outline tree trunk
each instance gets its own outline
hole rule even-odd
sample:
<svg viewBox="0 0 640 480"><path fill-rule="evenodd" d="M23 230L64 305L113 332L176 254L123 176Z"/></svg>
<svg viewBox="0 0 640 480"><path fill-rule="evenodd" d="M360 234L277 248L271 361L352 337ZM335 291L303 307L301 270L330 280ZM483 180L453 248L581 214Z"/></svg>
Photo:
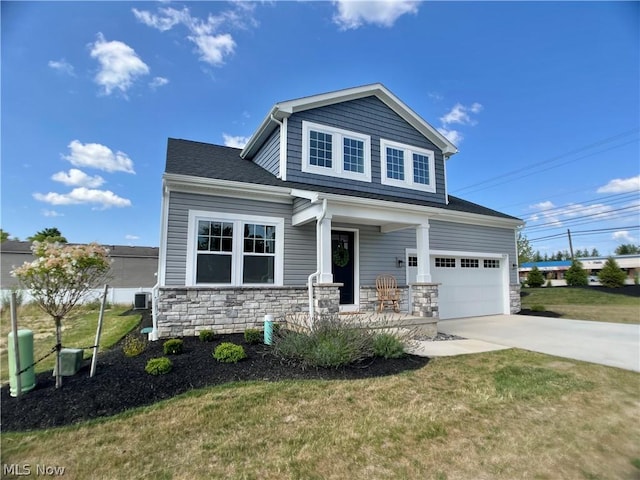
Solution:
<svg viewBox="0 0 640 480"><path fill-rule="evenodd" d="M62 317L54 317L56 328L56 384L55 382L56 389L62 387L61 366L61 323Z"/></svg>

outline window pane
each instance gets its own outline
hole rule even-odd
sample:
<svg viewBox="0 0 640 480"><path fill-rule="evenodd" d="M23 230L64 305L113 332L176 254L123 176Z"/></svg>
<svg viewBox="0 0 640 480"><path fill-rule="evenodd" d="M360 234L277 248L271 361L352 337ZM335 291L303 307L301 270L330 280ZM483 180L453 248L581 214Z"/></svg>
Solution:
<svg viewBox="0 0 640 480"><path fill-rule="evenodd" d="M267 240L265 243L265 253L275 253L275 241L273 240Z"/></svg>
<svg viewBox="0 0 640 480"><path fill-rule="evenodd" d="M275 257L271 256L255 256L245 255L244 258L243 283L265 283L270 284L274 283L274 271Z"/></svg>
<svg viewBox="0 0 640 480"><path fill-rule="evenodd" d="M266 238L269 239L274 240L275 238L275 227L273 226L267 226L266 229Z"/></svg>
<svg viewBox="0 0 640 480"><path fill-rule="evenodd" d="M231 255L199 254L197 257L196 283L231 283Z"/></svg>
<svg viewBox="0 0 640 480"><path fill-rule="evenodd" d="M221 251L221 239L219 238L212 238L211 241L211 246L210 250L218 252Z"/></svg>
<svg viewBox="0 0 640 480"><path fill-rule="evenodd" d="M387 178L399 180L403 181L405 177L404 176L404 151L388 147L387 148Z"/></svg>
<svg viewBox="0 0 640 480"><path fill-rule="evenodd" d="M364 142L356 139L344 138L343 152L344 154L344 170L360 173L364 173Z"/></svg>
<svg viewBox="0 0 640 480"><path fill-rule="evenodd" d="M232 252L232 238L224 238L223 236L221 244L221 251L228 252Z"/></svg>
<svg viewBox="0 0 640 480"><path fill-rule="evenodd" d="M222 227L220 222L212 222L212 226L211 235L220 237L222 233Z"/></svg>
<svg viewBox="0 0 640 480"><path fill-rule="evenodd" d="M333 135L315 131L309 131L310 138L309 163L312 165L330 168L332 167L332 136Z"/></svg>
<svg viewBox="0 0 640 480"><path fill-rule="evenodd" d="M231 223L223 223L223 229L222 236L225 237L232 237L233 235L233 224Z"/></svg>
<svg viewBox="0 0 640 480"><path fill-rule="evenodd" d="M198 236L198 250L205 250L203 251L209 250L209 237L205 236Z"/></svg>
<svg viewBox="0 0 640 480"><path fill-rule="evenodd" d="M249 238L245 238L244 241L244 252L248 252L250 253L254 252L254 240Z"/></svg>
<svg viewBox="0 0 640 480"><path fill-rule="evenodd" d="M414 153L413 156L414 182L426 185L429 185L430 180L429 177L429 157L422 155Z"/></svg>
<svg viewBox="0 0 640 480"><path fill-rule="evenodd" d="M210 222L206 221L199 221L198 224L198 235L202 235L207 236L210 234Z"/></svg>

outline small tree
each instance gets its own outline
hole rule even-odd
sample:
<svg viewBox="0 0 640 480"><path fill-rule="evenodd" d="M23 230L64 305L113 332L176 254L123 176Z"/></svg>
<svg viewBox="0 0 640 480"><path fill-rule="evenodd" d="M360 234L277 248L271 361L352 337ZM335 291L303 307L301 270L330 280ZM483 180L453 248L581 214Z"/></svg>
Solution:
<svg viewBox="0 0 640 480"><path fill-rule="evenodd" d="M61 245L60 243L42 242L35 241L32 246L32 250L35 260L31 262L26 262L21 266L14 269L12 273L20 282L25 289L29 289L33 298L42 310L53 318L56 328L56 348L57 352L56 367L56 388L61 387L60 364L61 334L62 320L91 289L98 286L102 281L106 280L110 267L110 262L107 249L95 243L84 245Z"/></svg>
<svg viewBox="0 0 640 480"><path fill-rule="evenodd" d="M527 262L534 261L534 255L533 250L528 239L521 230L518 230L517 235L518 264L521 265Z"/></svg>
<svg viewBox="0 0 640 480"><path fill-rule="evenodd" d="M565 279L568 286L588 286L588 275L586 271L583 267L581 262L577 260L573 260L570 268L566 271L565 275Z"/></svg>
<svg viewBox="0 0 640 480"><path fill-rule="evenodd" d="M636 254L640 253L640 247L630 243L631 244L622 244L617 247L616 247L615 251L614 251L616 255L629 255Z"/></svg>
<svg viewBox="0 0 640 480"><path fill-rule="evenodd" d="M0 228L0 242L4 242L4 241L8 240L9 234L9 233Z"/></svg>
<svg viewBox="0 0 640 480"><path fill-rule="evenodd" d="M38 232L32 236L27 238L30 242L41 242L45 241L50 242L67 243L67 239L62 235L58 228L54 227L46 228Z"/></svg>
<svg viewBox="0 0 640 480"><path fill-rule="evenodd" d="M534 266L531 271L527 275L527 286L534 288L541 287L545 282L544 276L537 266Z"/></svg>
<svg viewBox="0 0 640 480"><path fill-rule="evenodd" d="M619 266L613 257L609 257L605 263L601 271L599 272L598 277L601 284L606 287L617 288L623 286L627 275Z"/></svg>

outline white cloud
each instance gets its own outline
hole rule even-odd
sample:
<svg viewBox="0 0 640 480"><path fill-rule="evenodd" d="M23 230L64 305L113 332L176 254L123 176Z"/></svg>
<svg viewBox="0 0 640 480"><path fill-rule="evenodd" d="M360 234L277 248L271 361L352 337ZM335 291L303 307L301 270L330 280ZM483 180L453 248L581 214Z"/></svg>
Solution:
<svg viewBox="0 0 640 480"><path fill-rule="evenodd" d="M82 167L89 167L109 172L114 172L119 171L134 174L133 161L124 153L119 151L115 153L109 148L103 145L95 143L91 143L83 144L77 140L73 140L68 146L70 153L69 155L62 155L63 159L68 160L72 165Z"/></svg>
<svg viewBox="0 0 640 480"><path fill-rule="evenodd" d="M63 216L65 215L54 210L48 210L44 209L43 211L42 209L42 214L46 217L58 217Z"/></svg>
<svg viewBox="0 0 640 480"><path fill-rule="evenodd" d="M223 31L226 26L243 29L256 26L257 22L253 16L254 4L245 2L234 2L234 8L224 11L217 15L209 14L205 20L191 15L190 10L186 7L180 10L170 7L160 8L157 14L132 8L133 15L142 23L163 32L170 30L178 25L184 26L188 32L186 38L194 44L200 60L214 66L220 66L224 64L227 57L235 53L236 43L231 34Z"/></svg>
<svg viewBox="0 0 640 480"><path fill-rule="evenodd" d="M149 68L140 58L133 49L124 43L119 41L106 41L102 33L98 33L96 42L92 44L92 48L90 53L91 57L97 59L100 64L100 69L95 78L95 82L100 86L104 88L104 92L107 96L115 90L119 90L124 94L133 84L134 80L149 73Z"/></svg>
<svg viewBox="0 0 640 480"><path fill-rule="evenodd" d="M102 209L106 209L112 207L126 207L131 206L131 200L120 197L109 190L102 190L90 189L83 187L79 187L66 194L51 192L46 194L34 193L33 196L36 200L42 201L54 205L96 204Z"/></svg>
<svg viewBox="0 0 640 480"><path fill-rule="evenodd" d="M52 60L48 62L48 66L53 69L61 73L66 74L70 76L76 76L74 69L74 67L63 58L63 59L56 61Z"/></svg>
<svg viewBox="0 0 640 480"><path fill-rule="evenodd" d="M140 237L135 235L127 234L126 236L125 234L125 239L130 240L139 240L140 238Z"/></svg>
<svg viewBox="0 0 640 480"><path fill-rule="evenodd" d="M603 220L607 219L614 218L616 215L611 206L602 204L593 204L589 205L577 204L571 204L561 207L557 207L550 201L545 201L530 206L531 209L536 210L527 220L527 222L540 222L554 226L562 226L564 221L570 220L579 217L587 217L591 219L599 219Z"/></svg>
<svg viewBox="0 0 640 480"><path fill-rule="evenodd" d="M451 142L455 145L458 145L464 138L460 131L449 129L442 127L436 129Z"/></svg>
<svg viewBox="0 0 640 480"><path fill-rule="evenodd" d="M640 175L636 176L625 179L614 179L610 181L605 185L597 189L597 193L623 193L636 191L640 190Z"/></svg>
<svg viewBox="0 0 640 480"><path fill-rule="evenodd" d="M617 231L612 234L612 239L624 243L635 243L635 239L629 232L625 230L620 230L622 231Z"/></svg>
<svg viewBox="0 0 640 480"><path fill-rule="evenodd" d="M224 145L229 147L240 148L244 148L250 137L242 136L233 136L223 133Z"/></svg>
<svg viewBox="0 0 640 480"><path fill-rule="evenodd" d="M542 210L553 208L556 206L550 201L545 201L537 204L532 205L530 208Z"/></svg>
<svg viewBox="0 0 640 480"><path fill-rule="evenodd" d="M476 114L480 112L483 109L482 105L477 102L468 107L458 103L446 114L442 117L440 119L443 125L455 124L470 125L474 125L478 123L470 117L469 112Z"/></svg>
<svg viewBox="0 0 640 480"><path fill-rule="evenodd" d="M339 26L341 30L356 29L366 24L371 24L383 27L391 27L400 16L407 14L416 14L420 1L394 0L360 1L345 0L340 0L332 2L337 6L337 11L332 20Z"/></svg>
<svg viewBox="0 0 640 480"><path fill-rule="evenodd" d="M162 77L155 77L149 84L149 86L153 89L163 86L169 83L169 79Z"/></svg>
<svg viewBox="0 0 640 480"><path fill-rule="evenodd" d="M71 168L68 172L63 172L63 171L55 173L51 178L55 181L60 182L68 186L82 186L92 188L100 187L105 181L103 178L97 175L92 177L80 170Z"/></svg>

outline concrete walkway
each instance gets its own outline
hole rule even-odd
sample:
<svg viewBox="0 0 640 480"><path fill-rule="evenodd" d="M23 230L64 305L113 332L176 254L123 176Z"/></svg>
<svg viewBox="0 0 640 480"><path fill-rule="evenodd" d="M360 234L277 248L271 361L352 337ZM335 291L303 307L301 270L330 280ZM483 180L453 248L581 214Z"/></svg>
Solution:
<svg viewBox="0 0 640 480"><path fill-rule="evenodd" d="M518 315L497 315L491 316L444 320L439 321L438 330L443 333L456 335L472 340L489 342L488 349L492 346L514 347L566 358L579 360L636 371L640 371L640 325L598 322ZM438 356L436 350L431 350L436 355L428 355L427 351L434 348L452 352L465 348L462 341L444 341L442 342L420 342L435 344L451 344L453 345L424 346L426 356ZM481 349L482 345L468 344L477 351L491 351Z"/></svg>

